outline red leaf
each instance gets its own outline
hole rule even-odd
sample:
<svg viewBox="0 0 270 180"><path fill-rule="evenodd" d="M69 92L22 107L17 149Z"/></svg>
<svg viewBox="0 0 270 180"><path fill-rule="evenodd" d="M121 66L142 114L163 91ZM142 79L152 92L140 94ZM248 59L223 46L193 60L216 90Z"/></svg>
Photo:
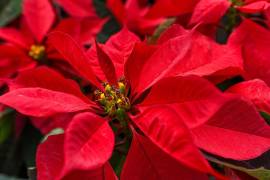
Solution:
<svg viewBox="0 0 270 180"><path fill-rule="evenodd" d="M228 46L220 45L216 43L212 40L205 36L193 30L192 31L177 37L169 40L161 45L157 51L147 60L142 68L141 73L140 84L137 91L141 91L148 87L148 88L159 80L165 77L171 76L182 75L188 75L211 76L217 74L221 71L226 71L222 73L228 75L225 77L232 76L238 74L242 67L242 60L239 48L232 47ZM235 68L239 71L230 71ZM224 77L220 79L223 80ZM181 33L183 32L181 29Z"/></svg>
<svg viewBox="0 0 270 180"><path fill-rule="evenodd" d="M246 4L242 6L237 7L238 10L244 13L260 13L269 9L270 5L270 3L266 1L257 1L259 2L255 2L248 4Z"/></svg>
<svg viewBox="0 0 270 180"><path fill-rule="evenodd" d="M133 95L141 93L137 91L137 87L139 84L140 76L144 75L142 73L141 75L142 68L147 59L152 56L152 54L156 51L157 47L155 46L147 45L144 43L137 43L133 49L132 53L130 55L125 64L124 71L125 77L130 84L131 88L131 93L132 97Z"/></svg>
<svg viewBox="0 0 270 180"><path fill-rule="evenodd" d="M195 170L203 172L214 173L210 166L196 147L192 142L191 136L187 128L181 120L177 113L171 109L167 108L163 106L159 106L154 108L149 108L145 110L139 116L131 118L133 121L148 138L164 152L168 154L172 158L184 165Z"/></svg>
<svg viewBox="0 0 270 180"><path fill-rule="evenodd" d="M24 0L23 3L23 13L27 22L29 27L36 38L37 41L40 42L42 41L48 31L51 27L53 23L55 18L55 14L52 6L49 0Z"/></svg>
<svg viewBox="0 0 270 180"><path fill-rule="evenodd" d="M145 179L149 180L164 179L168 180L183 179L198 179L207 180L208 176L198 171L196 171L184 166L180 163L170 157L155 145L148 139L144 137L133 131L133 138L129 152L121 174L121 179L126 180L138 180Z"/></svg>
<svg viewBox="0 0 270 180"><path fill-rule="evenodd" d="M227 91L228 92L239 94L248 99L252 101L259 110L261 111L268 112L266 113L270 114L270 88L266 85L264 81L258 79L254 79L254 80L247 81L240 83L237 84L229 88Z"/></svg>
<svg viewBox="0 0 270 180"><path fill-rule="evenodd" d="M60 21L60 22L56 28L53 30L57 31L61 31L66 33L70 35L78 42L83 45L84 44L91 44L96 36L101 30L104 24L105 22L106 24L107 19L101 19L96 17L88 18L77 18L69 17L71 18L66 18Z"/></svg>
<svg viewBox="0 0 270 180"><path fill-rule="evenodd" d="M16 73L22 70L26 70L26 69L35 67L36 66L36 62L31 59L22 51L14 46L6 45L0 45L0 77L2 78L4 77L5 78L13 76Z"/></svg>
<svg viewBox="0 0 270 180"><path fill-rule="evenodd" d="M59 178L59 174L61 171L63 164L64 160L63 153L64 135L62 133L61 135L51 136L49 136L47 140L41 144L38 148L36 159L37 165L38 179L45 180L49 180L53 179L60 180L60 179L71 180L78 178L79 179L104 180L116 180L117 178L112 169L109 163L107 163L103 166L100 168L96 168L98 169L84 171L80 170L75 170L71 172L68 174L66 174L64 178Z"/></svg>
<svg viewBox="0 0 270 180"><path fill-rule="evenodd" d="M61 92L53 91L45 89L39 88L21 88L7 93L1 96L0 97L0 102L17 110L23 114L40 117L44 116L48 116L63 112L73 112L85 110L89 110L92 105L86 103L82 100L75 96Z"/></svg>
<svg viewBox="0 0 270 180"><path fill-rule="evenodd" d="M177 16L183 14L192 12L192 11L198 0L183 1L181 0L157 0L149 11L147 15L147 17L153 18L171 16Z"/></svg>
<svg viewBox="0 0 270 180"><path fill-rule="evenodd" d="M37 150L36 160L37 164L37 178L43 180L47 180L56 178L61 170L63 165L63 152L64 134L59 134L61 135L57 135L49 136L47 140L39 145L38 149Z"/></svg>
<svg viewBox="0 0 270 180"><path fill-rule="evenodd" d="M180 37L178 36L186 35L188 32L189 31L183 28L184 27L177 25L179 24L173 24L173 25L169 27L166 31L161 34L158 40L158 44L162 44L173 38Z"/></svg>
<svg viewBox="0 0 270 180"><path fill-rule="evenodd" d="M74 117L66 131L64 150L65 163L64 168L62 174L67 174L69 171L78 169L83 170L90 170L98 168L104 165L111 155L114 147L114 134L107 121L104 119L94 114L90 113L82 113Z"/></svg>
<svg viewBox="0 0 270 180"><path fill-rule="evenodd" d="M115 67L109 56L108 56L98 44L96 41L96 48L98 61L101 68L107 80L110 84L112 84L116 85L117 83L117 79L116 74Z"/></svg>
<svg viewBox="0 0 270 180"><path fill-rule="evenodd" d="M65 10L66 11L72 16L77 17L92 17L97 16L96 13L95 9L93 5L92 1L78 0L56 0Z"/></svg>
<svg viewBox="0 0 270 180"><path fill-rule="evenodd" d="M260 116L256 111L254 107L246 102L236 97L233 97L227 101L224 105L219 108L214 115L212 115L206 123L192 130L194 137L195 144L204 150L213 154L220 156L224 158L228 158L236 160L246 160L255 158L259 156L270 149L270 127L266 123Z"/></svg>
<svg viewBox="0 0 270 180"><path fill-rule="evenodd" d="M201 23L208 24L217 23L229 8L231 4L230 1L226 0L201 0L196 6L193 12L190 22L190 24L196 24Z"/></svg>
<svg viewBox="0 0 270 180"><path fill-rule="evenodd" d="M188 76L184 77L175 77L167 78L163 79L158 82L152 87L150 92L141 105L147 105L166 104L181 103L185 103L195 101L206 101L210 99L214 99L219 97L221 94L218 89L217 89L211 84L207 81L202 78L195 76Z"/></svg>
<svg viewBox="0 0 270 180"><path fill-rule="evenodd" d="M124 5L121 0L107 0L106 3L106 4L108 8L119 22L122 23L124 23L126 16L126 11Z"/></svg>
<svg viewBox="0 0 270 180"><path fill-rule="evenodd" d="M17 30L13 28L1 28L0 31L0 38L1 38L10 43L20 46L20 47L25 49L28 50L30 46L31 46L33 42L31 42L27 39L26 39L22 33Z"/></svg>
<svg viewBox="0 0 270 180"><path fill-rule="evenodd" d="M244 69L246 73L245 79L252 79L256 78L261 79L266 82L269 87L270 83L270 65L269 61L270 57L269 51L270 51L269 45L270 39L270 32L266 29L255 23L247 19L241 23L239 27L237 27L231 35L229 39L230 44L238 45L242 47L242 51L244 62Z"/></svg>
<svg viewBox="0 0 270 180"><path fill-rule="evenodd" d="M80 98L89 104L93 103L85 96L83 94L80 89L80 88L76 82L70 79L67 79L57 72L51 69L44 66L40 66L36 68L26 71L21 72L9 85L10 91L20 88L38 87L48 89L50 90L63 92L69 94L71 94Z"/></svg>
<svg viewBox="0 0 270 180"><path fill-rule="evenodd" d="M124 65L127 60L132 52L133 48L134 48L135 44L140 42L140 40L136 35L131 32L125 27L120 31L120 32L110 37L105 46L103 46L109 56L114 64L114 65L116 69L117 77L119 78L123 76L124 72Z"/></svg>
<svg viewBox="0 0 270 180"><path fill-rule="evenodd" d="M95 74L91 68L91 63L80 46L75 42L71 36L65 33L59 32L54 32L50 34L48 38L49 43L57 49L62 55L81 75L92 83L92 84L101 89L103 88L96 78ZM65 45L63 45L63 42L65 42Z"/></svg>
<svg viewBox="0 0 270 180"><path fill-rule="evenodd" d="M114 65L117 77L119 80L124 74L124 65L127 60L129 57L135 45L135 43L140 41L138 37L129 31L125 28L123 28L120 32L110 37L110 39L106 42L105 46L100 44L100 49L102 49L109 57L113 64ZM96 46L92 46L87 52L87 56L91 61L93 70L101 80L105 80L105 74L102 69L102 67L98 61Z"/></svg>

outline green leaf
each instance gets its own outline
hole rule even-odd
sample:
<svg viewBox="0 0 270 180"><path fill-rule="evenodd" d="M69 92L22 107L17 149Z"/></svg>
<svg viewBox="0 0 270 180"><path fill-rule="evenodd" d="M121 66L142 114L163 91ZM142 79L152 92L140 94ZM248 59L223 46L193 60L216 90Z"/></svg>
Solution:
<svg viewBox="0 0 270 180"><path fill-rule="evenodd" d="M117 21L113 18L112 18L108 20L103 27L101 31L97 36L97 41L103 43L107 41L111 35L112 35L119 31L121 28Z"/></svg>
<svg viewBox="0 0 270 180"><path fill-rule="evenodd" d="M65 131L61 128L56 128L52 130L47 134L46 134L42 140L42 142L46 141L48 137L52 135L57 135L65 133L63 132Z"/></svg>
<svg viewBox="0 0 270 180"><path fill-rule="evenodd" d="M158 26L155 30L153 34L153 35L148 38L148 43L153 44L155 44L158 39L162 33L170 27L176 20L176 18L168 18L168 19Z"/></svg>
<svg viewBox="0 0 270 180"><path fill-rule="evenodd" d="M0 174L0 179L3 180L27 180L25 179L17 178L13 177Z"/></svg>
<svg viewBox="0 0 270 180"><path fill-rule="evenodd" d="M268 169L263 168L265 167L261 167L254 169L250 169L243 167L239 166L229 163L222 161L210 156L206 155L206 157L208 160L221 165L237 170L244 172L255 178L259 180L269 180L270 178L270 170Z"/></svg>
<svg viewBox="0 0 270 180"><path fill-rule="evenodd" d="M21 135L21 139L20 139L22 147L21 145L21 148L22 158L24 161L27 167L34 167L35 165L35 157L38 144L39 145L42 138L42 135L39 130L29 123L28 122L25 126Z"/></svg>
<svg viewBox="0 0 270 180"><path fill-rule="evenodd" d="M261 111L260 110L260 114L265 120L268 124L269 126L270 124L270 115L268 113Z"/></svg>
<svg viewBox="0 0 270 180"><path fill-rule="evenodd" d="M109 16L111 14L109 10L107 9L105 0L93 0L93 4L95 8L96 12L97 13L99 17L103 18Z"/></svg>
<svg viewBox="0 0 270 180"><path fill-rule="evenodd" d="M13 20L20 15L21 11L21 4L22 0L1 0L0 5L0 26L4 26Z"/></svg>
<svg viewBox="0 0 270 180"><path fill-rule="evenodd" d="M13 130L14 115L14 111L10 109L8 109L0 113L0 144L4 143L6 140L11 134Z"/></svg>

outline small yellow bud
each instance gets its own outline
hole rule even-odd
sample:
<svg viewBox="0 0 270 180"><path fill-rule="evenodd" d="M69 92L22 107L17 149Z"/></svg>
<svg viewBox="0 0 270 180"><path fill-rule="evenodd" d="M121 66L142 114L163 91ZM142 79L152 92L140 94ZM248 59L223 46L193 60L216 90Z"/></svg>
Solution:
<svg viewBox="0 0 270 180"><path fill-rule="evenodd" d="M117 99L117 104L121 104L123 101L121 99Z"/></svg>
<svg viewBox="0 0 270 180"><path fill-rule="evenodd" d="M124 93L125 91L125 84L121 82L118 82L119 89L121 93Z"/></svg>
<svg viewBox="0 0 270 180"><path fill-rule="evenodd" d="M29 54L28 52L29 56L30 56L34 59L38 60L42 58L44 56L45 52L45 47L42 45L33 45L30 47Z"/></svg>
<svg viewBox="0 0 270 180"><path fill-rule="evenodd" d="M100 99L103 100L105 99L105 94L103 93L100 94Z"/></svg>
<svg viewBox="0 0 270 180"><path fill-rule="evenodd" d="M108 92L110 92L112 88L111 87L108 83L105 87L105 91Z"/></svg>

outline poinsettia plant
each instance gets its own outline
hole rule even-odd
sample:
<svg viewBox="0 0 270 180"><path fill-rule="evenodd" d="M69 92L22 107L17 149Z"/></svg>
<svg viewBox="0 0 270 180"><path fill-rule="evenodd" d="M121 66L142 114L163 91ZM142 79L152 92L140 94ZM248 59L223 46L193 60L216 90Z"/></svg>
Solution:
<svg viewBox="0 0 270 180"><path fill-rule="evenodd" d="M126 180L201 179L269 179L270 119L270 98L268 61L269 1L201 0L183 1L173 0L129 0L125 1L115 0L24 0L15 3L11 0L9 6L21 6L21 14L12 16L0 30L0 86L1 90L0 137L0 179L12 177L46 180L65 180L84 179L103 180L122 179Z"/></svg>

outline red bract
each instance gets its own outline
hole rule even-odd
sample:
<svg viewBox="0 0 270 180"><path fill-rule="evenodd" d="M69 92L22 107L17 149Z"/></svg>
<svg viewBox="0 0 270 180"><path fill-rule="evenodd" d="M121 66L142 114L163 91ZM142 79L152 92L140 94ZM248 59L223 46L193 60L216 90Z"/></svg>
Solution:
<svg viewBox="0 0 270 180"><path fill-rule="evenodd" d="M47 43L46 38L47 33L52 29L52 26L55 22L56 16L52 5L49 0L23 0L23 16L21 19L21 26L19 30L12 27L6 27L0 29L0 38L6 41L7 44L11 44L17 47L16 48L2 45L1 49L8 49L2 53L3 59L11 62L16 61L15 67L10 67L7 65L9 72L4 76L9 76L20 70L30 66L36 66L37 62L41 62L44 58L51 59L60 59L58 54L55 53L51 45ZM105 21L100 19L96 18L86 18L82 19L76 18L69 18L64 20L60 22L56 29L56 30L60 30L68 33L78 40L83 44L89 44L94 36L98 33ZM15 57L8 52L18 55ZM31 59L35 60L37 61L31 61Z"/></svg>
<svg viewBox="0 0 270 180"><path fill-rule="evenodd" d="M270 4L267 0L261 1L263 0L250 0L252 1L238 0L233 1L227 0L201 0L196 6L193 13L192 17L190 21L190 24L194 25L195 24L201 23L206 24L217 24L218 22L221 18L227 11L230 7L232 7L238 10L243 13L268 13L269 11Z"/></svg>
<svg viewBox="0 0 270 180"><path fill-rule="evenodd" d="M249 20L245 20L239 27L235 29L235 30L230 37L228 43L232 44L237 45L242 48L242 51L244 62L245 79L250 79L257 78L261 79L270 85L270 74L269 70L270 66L269 61L270 56L269 53L269 48L268 43L270 39L270 32L266 29L255 23Z"/></svg>
<svg viewBox="0 0 270 180"><path fill-rule="evenodd" d="M186 66L181 75L174 78L175 74L165 74L184 61L183 57L190 57L190 53L195 47L190 45L193 41L207 43L207 39L193 39L193 35L189 34L171 39L163 38L164 42L157 47L149 46L143 43L137 43L138 39L130 32L123 30L104 46L96 45L96 58L88 58L77 43L68 35L60 32L54 32L49 36L49 40L55 47L77 71L97 88L92 98L95 102L85 98L74 86L71 80L62 81L56 76L50 78L52 87L45 85L27 88L27 81L23 79L19 81L22 88L16 89L0 97L0 102L12 107L25 114L35 116L47 116L59 113L84 112L75 116L67 128L64 136L63 149L55 154L49 152L48 163L39 158L46 154L42 151L56 142L49 142L38 149L43 155L38 155L38 169L47 168L50 172L46 173L39 171L39 178L48 180L48 174L56 178L63 178L73 173L77 174L94 171L103 167L111 156L114 146L114 135L108 123L113 119L117 119L124 129L130 127L133 131L133 140L121 178L126 179L156 179L157 173L161 179L170 174L170 179L177 179L183 176L190 178L205 178L205 172L218 176L211 168L196 146L200 147L208 152L227 158L245 160L259 156L270 148L270 133L269 128L252 106L238 97L225 95L220 92L210 83L202 78L188 74L192 66ZM175 170L183 166L190 172L196 171L195 173L189 174ZM60 159L64 159L64 163L60 165L54 160L59 158L61 152ZM149 174L149 170L145 168L147 163L154 172ZM161 161L169 162L169 166L165 168ZM179 47L181 52L178 57L175 52ZM46 166L54 166L58 169L56 173L54 169ZM34 78L38 73L33 71L31 74ZM122 70L125 77L118 77ZM137 158L139 159L142 166L138 165ZM188 45L183 44L183 40L187 41ZM121 52L116 47L123 47ZM206 75L213 74L214 70ZM45 78L50 77L48 72ZM126 39L134 40L126 42ZM65 41L65 47L61 43ZM212 45L217 48L224 48ZM164 37L169 37L166 33ZM155 56L156 61L152 61ZM61 85L61 81L66 84ZM114 43L115 38L118 42Z"/></svg>
<svg viewBox="0 0 270 180"><path fill-rule="evenodd" d="M107 0L107 6L111 11L116 18L121 24L126 26L133 31L143 35L147 34L151 34L157 26L169 16L174 16L181 15L187 13L192 12L193 9L198 0L183 1L179 0L158 0L151 4L146 1L134 0L129 0L124 3L120 0Z"/></svg>
<svg viewBox="0 0 270 180"><path fill-rule="evenodd" d="M246 98L250 99L257 107L261 111L265 112L270 113L269 108L269 87L270 83L269 62L269 48L268 43L270 39L270 32L266 29L255 23L249 20L245 20L239 27L238 26L229 38L229 43L240 46L242 49L243 58L244 62L244 72L243 76L247 81L237 84L227 91L243 95Z"/></svg>
<svg viewBox="0 0 270 180"><path fill-rule="evenodd" d="M69 13L71 16L76 17L97 17L95 9L93 5L93 0L58 0L54 0L58 3L63 7L65 11Z"/></svg>
<svg viewBox="0 0 270 180"><path fill-rule="evenodd" d="M39 146L37 154L38 179L43 180L48 180L54 178L55 180L57 176L61 170L64 161L63 152L64 137L63 135L59 135L57 136L49 136L48 140L47 140ZM71 180L79 178L82 179L108 180L112 180L117 179L109 163L106 163L106 164L98 168L92 170L82 171L84 170L72 172L66 175L63 179L67 180Z"/></svg>
<svg viewBox="0 0 270 180"><path fill-rule="evenodd" d="M255 80L246 81L235 85L229 88L227 91L233 93L239 94L252 101L256 106L259 110L267 113L270 114L270 89L268 85L263 81L258 79L253 79Z"/></svg>

